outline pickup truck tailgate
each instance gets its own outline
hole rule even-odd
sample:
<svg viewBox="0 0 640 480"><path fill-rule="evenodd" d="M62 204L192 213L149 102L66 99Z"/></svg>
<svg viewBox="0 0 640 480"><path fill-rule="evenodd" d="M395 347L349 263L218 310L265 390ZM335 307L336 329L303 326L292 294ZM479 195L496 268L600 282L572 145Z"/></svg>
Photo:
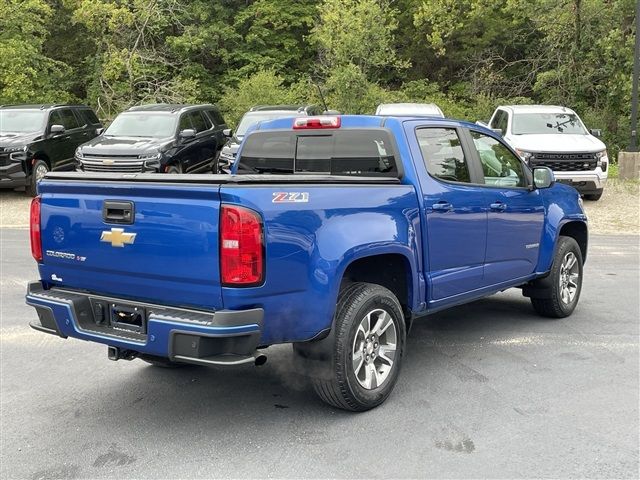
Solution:
<svg viewBox="0 0 640 480"><path fill-rule="evenodd" d="M54 286L85 290L95 293L173 305L212 309L222 309L219 260L218 229L220 203L219 184L195 185L175 183L150 184L135 184L123 182L79 182L45 179L40 183L43 262L39 266L42 280Z"/></svg>

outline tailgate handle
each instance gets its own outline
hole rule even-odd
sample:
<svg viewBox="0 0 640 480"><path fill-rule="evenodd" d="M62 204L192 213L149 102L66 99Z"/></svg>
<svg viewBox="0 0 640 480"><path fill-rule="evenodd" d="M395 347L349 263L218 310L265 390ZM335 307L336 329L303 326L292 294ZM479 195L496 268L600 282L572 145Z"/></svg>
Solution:
<svg viewBox="0 0 640 480"><path fill-rule="evenodd" d="M135 211L133 202L129 201L112 201L106 200L103 204L103 220L107 223L129 224L133 224L134 222Z"/></svg>

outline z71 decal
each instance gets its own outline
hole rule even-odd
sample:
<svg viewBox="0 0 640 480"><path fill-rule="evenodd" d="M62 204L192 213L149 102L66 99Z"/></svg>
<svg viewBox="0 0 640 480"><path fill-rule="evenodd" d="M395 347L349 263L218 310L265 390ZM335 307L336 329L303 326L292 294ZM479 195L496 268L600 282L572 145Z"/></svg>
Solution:
<svg viewBox="0 0 640 480"><path fill-rule="evenodd" d="M309 203L309 192L274 192L273 195L272 203Z"/></svg>

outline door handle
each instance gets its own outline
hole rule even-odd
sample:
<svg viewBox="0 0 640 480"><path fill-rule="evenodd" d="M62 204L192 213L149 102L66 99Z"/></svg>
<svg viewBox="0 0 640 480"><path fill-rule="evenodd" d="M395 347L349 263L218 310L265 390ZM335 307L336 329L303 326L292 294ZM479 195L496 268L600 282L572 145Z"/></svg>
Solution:
<svg viewBox="0 0 640 480"><path fill-rule="evenodd" d="M492 211L497 211L501 212L506 210L507 208L507 204L498 201L489 205Z"/></svg>
<svg viewBox="0 0 640 480"><path fill-rule="evenodd" d="M441 201L432 205L432 207L433 211L444 212L450 211L453 209L453 205L450 203L445 201Z"/></svg>
<svg viewBox="0 0 640 480"><path fill-rule="evenodd" d="M115 201L105 200L103 204L103 220L107 223L130 224L134 224L135 210L133 202L129 201Z"/></svg>

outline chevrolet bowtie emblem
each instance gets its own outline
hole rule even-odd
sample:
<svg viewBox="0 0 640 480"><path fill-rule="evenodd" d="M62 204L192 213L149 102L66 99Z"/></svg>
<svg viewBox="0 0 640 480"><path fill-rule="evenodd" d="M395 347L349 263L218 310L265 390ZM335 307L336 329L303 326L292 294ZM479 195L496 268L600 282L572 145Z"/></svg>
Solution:
<svg viewBox="0 0 640 480"><path fill-rule="evenodd" d="M111 231L103 231L101 235L100 241L110 243L112 247L124 247L125 244L133 244L136 237L136 233L125 233L123 228L111 228Z"/></svg>

